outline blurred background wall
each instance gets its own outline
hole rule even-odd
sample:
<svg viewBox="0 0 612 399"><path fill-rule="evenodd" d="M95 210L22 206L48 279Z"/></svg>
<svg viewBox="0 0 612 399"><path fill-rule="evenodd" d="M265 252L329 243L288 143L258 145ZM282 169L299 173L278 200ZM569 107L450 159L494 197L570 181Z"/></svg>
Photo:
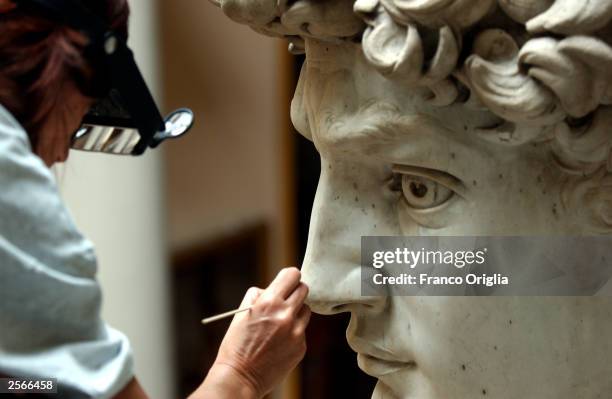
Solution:
<svg viewBox="0 0 612 399"><path fill-rule="evenodd" d="M168 237L171 250L178 251L195 246L220 235L230 235L247 225L262 222L268 224L270 237L269 249L272 263L282 264L289 233L284 230L286 213L283 190L288 189L285 179L284 149L288 104L283 100L287 89L283 84L282 62L285 57L281 42L257 35L247 27L233 23L218 9L205 1L176 0L161 2L162 31L164 103L169 108L189 105L196 114L196 125L189 135L176 144L167 146L165 153L168 203Z"/></svg>
<svg viewBox="0 0 612 399"><path fill-rule="evenodd" d="M226 321L206 328L189 324L200 315L221 312L238 306L246 289L253 285L265 286L282 266L295 265L292 188L292 150L289 132L290 62L285 43L258 35L247 27L233 23L217 8L205 1L177 0L160 2L162 38L164 103L169 108L189 105L196 113L196 125L189 136L165 148L166 185L168 205L168 240L175 277L175 323L184 327L177 340L177 361L180 365L180 392L185 393L196 383L199 371L212 363L216 349L227 326ZM294 397L295 383L295 379L276 395L285 398Z"/></svg>

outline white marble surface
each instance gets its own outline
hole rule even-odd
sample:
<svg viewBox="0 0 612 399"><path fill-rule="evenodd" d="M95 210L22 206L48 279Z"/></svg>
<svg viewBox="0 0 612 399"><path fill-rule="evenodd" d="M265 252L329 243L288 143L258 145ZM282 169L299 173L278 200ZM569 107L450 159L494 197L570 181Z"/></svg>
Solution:
<svg viewBox="0 0 612 399"><path fill-rule="evenodd" d="M321 156L322 172L312 214L308 248L303 268L304 278L311 288L309 302L314 311L325 314L352 312L347 337L363 370L379 379L373 398L459 399L488 398L586 399L605 398L612 396L612 301L608 298L477 298L360 297L360 235L583 235L612 233L612 32L612 1L538 0L416 0L300 1L289 3L261 0L223 0L218 3L228 16L263 33L289 38L291 51L307 53L290 113L297 129L314 143Z"/></svg>

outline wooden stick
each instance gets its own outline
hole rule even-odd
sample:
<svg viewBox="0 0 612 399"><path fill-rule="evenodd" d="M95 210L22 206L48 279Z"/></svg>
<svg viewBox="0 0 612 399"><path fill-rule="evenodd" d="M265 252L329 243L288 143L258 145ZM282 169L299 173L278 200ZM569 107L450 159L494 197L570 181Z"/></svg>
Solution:
<svg viewBox="0 0 612 399"><path fill-rule="evenodd" d="M213 322L219 320L235 315L235 314L247 311L251 309L251 306L244 308L240 308L226 312L209 317L202 320L201 323L205 325Z"/></svg>

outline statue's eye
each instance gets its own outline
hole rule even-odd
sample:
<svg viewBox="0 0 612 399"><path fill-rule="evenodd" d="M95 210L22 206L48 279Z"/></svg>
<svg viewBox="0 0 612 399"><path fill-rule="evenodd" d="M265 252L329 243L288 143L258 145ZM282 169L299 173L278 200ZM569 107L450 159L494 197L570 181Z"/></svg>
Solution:
<svg viewBox="0 0 612 399"><path fill-rule="evenodd" d="M460 179L444 171L410 165L404 165L394 164L392 168L394 184L390 188L395 187L397 210L400 224L402 231L412 234L417 234L417 227L432 229L440 229L452 225L463 212L471 197L470 192Z"/></svg>
<svg viewBox="0 0 612 399"><path fill-rule="evenodd" d="M406 165L394 165L392 169L394 173L394 180L397 186L401 185L401 189L406 205L415 210L426 210L435 208L448 202L456 195L463 197L466 191L465 187L459 179L447 173L442 171L425 168Z"/></svg>
<svg viewBox="0 0 612 399"><path fill-rule="evenodd" d="M405 200L410 206L416 209L429 209L445 203L453 197L454 192L448 188L437 182L427 178L407 174L403 174L402 179L402 189Z"/></svg>

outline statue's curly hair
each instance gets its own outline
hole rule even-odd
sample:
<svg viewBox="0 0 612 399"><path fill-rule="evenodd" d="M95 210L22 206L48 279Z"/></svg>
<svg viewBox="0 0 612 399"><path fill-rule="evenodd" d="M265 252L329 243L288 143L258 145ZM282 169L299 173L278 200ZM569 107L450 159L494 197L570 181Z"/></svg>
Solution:
<svg viewBox="0 0 612 399"><path fill-rule="evenodd" d="M554 160L569 176L564 202L567 207L588 212L597 232L612 232L612 23L612 0L323 0L300 0L293 2L269 0L214 0L233 19L250 25L259 32L289 38L292 52L304 51L303 38L312 38L325 41L360 42L366 60L386 78L406 87L428 87L432 94L430 101L435 107L463 103L467 107L484 106L504 122L480 133L485 139L504 145L519 145L535 141L549 141Z"/></svg>

